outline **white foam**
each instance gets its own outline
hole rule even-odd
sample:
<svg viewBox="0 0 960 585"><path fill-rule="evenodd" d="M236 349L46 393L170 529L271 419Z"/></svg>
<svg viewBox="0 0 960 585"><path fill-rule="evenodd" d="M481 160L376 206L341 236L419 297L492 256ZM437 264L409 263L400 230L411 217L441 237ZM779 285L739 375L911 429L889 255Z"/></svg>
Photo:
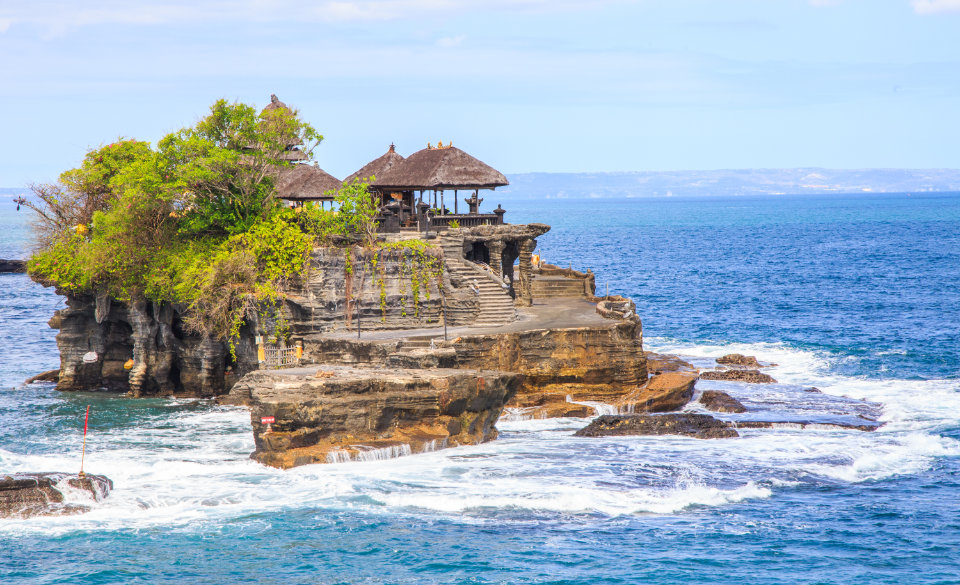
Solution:
<svg viewBox="0 0 960 585"><path fill-rule="evenodd" d="M766 370L783 384L770 386L715 382L733 393L777 401L803 391L788 385L817 386L826 394L881 402L883 427L871 433L811 424L802 430L786 423L774 429L740 429L741 438L705 441L680 436L581 438L571 436L590 419L500 420L500 439L480 445L441 449L442 443L427 443L415 457L409 444L364 451L351 458L347 451L331 452L327 460L344 465L311 465L283 471L259 465L248 458L254 447L247 409L208 406L197 408L171 401L167 414L144 416L134 425L90 432L85 470L113 478L116 488L89 513L80 516L4 521L0 530L58 532L80 529L112 530L174 525L183 530L202 530L231 518L294 507L319 508L367 507L376 514L387 510L413 514L449 513L481 522L489 509L513 509L539 513L626 515L642 513L675 514L694 506L722 506L751 498L776 497L776 491L814 480L846 482L878 481L927 471L939 457L960 457L960 442L939 435L943 428L955 428L960 414L960 380L870 380L834 375L829 357L776 344L747 344L704 346L660 343L647 339L653 349L687 355L707 367L723 353L744 353L780 365ZM30 454L27 447L7 445L0 449L0 467L6 472L78 469L79 434L62 437L63 453Z"/></svg>

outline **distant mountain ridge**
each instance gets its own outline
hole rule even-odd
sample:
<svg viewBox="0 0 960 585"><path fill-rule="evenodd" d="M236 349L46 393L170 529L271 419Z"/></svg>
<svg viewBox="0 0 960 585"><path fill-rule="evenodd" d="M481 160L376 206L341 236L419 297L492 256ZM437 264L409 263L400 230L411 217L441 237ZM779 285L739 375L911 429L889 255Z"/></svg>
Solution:
<svg viewBox="0 0 960 585"><path fill-rule="evenodd" d="M508 174L509 186L498 189L497 193L507 194L519 199L582 198L616 198L673 196L690 197L851 193L869 192L890 193L960 192L960 169L853 169L795 168L791 169L756 169L667 171L555 173L536 172ZM27 188L0 187L0 199L30 194Z"/></svg>
<svg viewBox="0 0 960 585"><path fill-rule="evenodd" d="M641 172L573 173L520 173L507 175L510 185L499 190L523 199L562 198L610 198L680 196L689 197L850 193L866 192L889 193L951 192L960 190L960 169L866 169L846 170L815 168L797 168L793 169L762 169Z"/></svg>

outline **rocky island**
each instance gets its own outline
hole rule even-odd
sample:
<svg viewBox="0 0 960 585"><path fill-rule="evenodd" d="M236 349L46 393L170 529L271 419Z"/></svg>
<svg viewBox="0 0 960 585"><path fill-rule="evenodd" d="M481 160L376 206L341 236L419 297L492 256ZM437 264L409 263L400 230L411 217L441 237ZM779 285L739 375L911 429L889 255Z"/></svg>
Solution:
<svg viewBox="0 0 960 585"><path fill-rule="evenodd" d="M536 255L537 239L551 229L543 223L509 224L502 206L482 213L480 192L508 184L503 174L450 144L432 144L404 159L394 147L341 182L307 160L321 137L275 96L260 113L247 105L218 102L199 124L162 139L155 149L145 142L123 141L90 152L81 167L64 173L57 184L34 186L45 245L27 264L32 278L66 296L66 307L52 317L61 358L56 387L62 391L105 389L140 396L209 397L250 408L256 461L277 467L383 458L487 441L497 438L496 422L507 408L513 417L589 417L604 413L581 436L672 433L709 438L738 437L735 425L704 414L659 415L689 407L700 372L680 358L645 354L641 321L631 300L620 296L596 296L594 274L546 264ZM730 355L722 369L703 374L705 379L774 383L754 358ZM743 403L716 391L697 403L722 413L745 413ZM751 421L750 429L773 422Z"/></svg>

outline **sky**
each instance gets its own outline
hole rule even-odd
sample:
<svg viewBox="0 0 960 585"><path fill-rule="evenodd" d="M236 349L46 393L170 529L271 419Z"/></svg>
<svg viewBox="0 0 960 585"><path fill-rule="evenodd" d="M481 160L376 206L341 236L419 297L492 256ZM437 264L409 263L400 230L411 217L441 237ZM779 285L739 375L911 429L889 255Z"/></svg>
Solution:
<svg viewBox="0 0 960 585"><path fill-rule="evenodd" d="M274 92L326 137L314 154L320 166L341 179L384 152L392 141L404 156L438 141L450 142L506 173L545 172L661 171L693 169L825 167L832 168L958 168L960 159L960 0L299 0L0 0L0 188L54 180L61 171L77 166L87 150L123 137L153 141L199 120L219 97L263 107Z"/></svg>

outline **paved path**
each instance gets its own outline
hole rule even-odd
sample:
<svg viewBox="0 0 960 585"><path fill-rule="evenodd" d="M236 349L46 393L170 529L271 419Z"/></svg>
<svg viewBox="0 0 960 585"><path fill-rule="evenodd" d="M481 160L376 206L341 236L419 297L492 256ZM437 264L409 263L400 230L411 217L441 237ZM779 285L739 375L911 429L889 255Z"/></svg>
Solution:
<svg viewBox="0 0 960 585"><path fill-rule="evenodd" d="M555 298L535 304L531 307L517 309L518 320L503 325L474 327L462 326L448 328L448 338L477 335L525 331L543 329L559 329L583 327L601 327L614 325L617 321L601 317L596 311L596 304L582 299L571 299ZM360 341L393 340L410 337L443 337L443 326L438 327L414 329L361 331ZM322 337L337 339L357 339L356 330L326 334Z"/></svg>

